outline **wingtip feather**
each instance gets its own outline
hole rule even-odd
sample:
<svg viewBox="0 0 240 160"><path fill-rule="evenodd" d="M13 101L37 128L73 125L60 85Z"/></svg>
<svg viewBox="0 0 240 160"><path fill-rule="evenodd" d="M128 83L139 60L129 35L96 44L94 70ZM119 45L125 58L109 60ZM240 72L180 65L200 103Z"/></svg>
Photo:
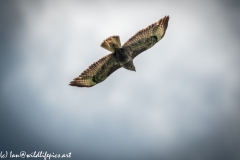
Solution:
<svg viewBox="0 0 240 160"><path fill-rule="evenodd" d="M164 32L161 34L163 34L162 37L163 38L166 32L168 26L168 22L170 18L169 15L164 16L166 17L161 18L158 22L158 24L163 26Z"/></svg>
<svg viewBox="0 0 240 160"><path fill-rule="evenodd" d="M93 86L88 86L84 85L79 82L75 80L76 78L68 84L71 86L82 87L87 87L88 88Z"/></svg>

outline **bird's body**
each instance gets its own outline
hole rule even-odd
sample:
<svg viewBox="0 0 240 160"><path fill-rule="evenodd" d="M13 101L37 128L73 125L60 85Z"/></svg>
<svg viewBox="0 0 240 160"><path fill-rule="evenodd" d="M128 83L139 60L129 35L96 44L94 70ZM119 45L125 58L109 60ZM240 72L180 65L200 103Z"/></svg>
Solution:
<svg viewBox="0 0 240 160"><path fill-rule="evenodd" d="M120 66L126 69L130 70L135 71L135 69L134 65L131 66L132 63L133 65L133 59L128 51L124 48L116 48L113 54L113 55L116 59Z"/></svg>
<svg viewBox="0 0 240 160"><path fill-rule="evenodd" d="M94 63L80 75L76 78L70 83L71 86L86 87L91 87L103 81L111 74L118 69L122 67L132 71L136 71L133 61L134 58L142 52L150 48L163 38L165 34L168 24L169 16L165 16L165 17L161 19L157 22L138 32L131 38L122 46L121 45L119 36L112 36L103 41L102 45L100 46L112 52L106 56Z"/></svg>

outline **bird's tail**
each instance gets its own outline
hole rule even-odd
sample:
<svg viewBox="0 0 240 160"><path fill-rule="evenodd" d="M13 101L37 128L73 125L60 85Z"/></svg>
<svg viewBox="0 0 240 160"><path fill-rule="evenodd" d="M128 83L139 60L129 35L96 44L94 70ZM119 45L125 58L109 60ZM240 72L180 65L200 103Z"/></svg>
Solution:
<svg viewBox="0 0 240 160"><path fill-rule="evenodd" d="M112 52L116 51L115 50L115 48L121 48L121 46L120 37L118 36L110 36L110 37L103 41L101 45L101 47L102 47Z"/></svg>

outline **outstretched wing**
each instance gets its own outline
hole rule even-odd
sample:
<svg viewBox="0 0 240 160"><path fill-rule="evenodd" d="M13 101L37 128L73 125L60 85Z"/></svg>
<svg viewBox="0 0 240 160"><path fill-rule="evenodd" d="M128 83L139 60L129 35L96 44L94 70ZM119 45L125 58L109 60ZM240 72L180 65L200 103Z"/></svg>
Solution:
<svg viewBox="0 0 240 160"><path fill-rule="evenodd" d="M120 68L120 66L117 62L112 53L100 59L96 62L91 65L77 77L71 81L69 85L73 86L82 87L91 87L103 81L111 74L115 71Z"/></svg>
<svg viewBox="0 0 240 160"><path fill-rule="evenodd" d="M170 16L165 16L165 17L159 20L158 22L154 23L146 28L141 30L138 32L126 42L123 46L123 48L127 49L132 57L133 58L135 58L137 55L153 46L155 44L163 38L165 34L168 25L169 17Z"/></svg>

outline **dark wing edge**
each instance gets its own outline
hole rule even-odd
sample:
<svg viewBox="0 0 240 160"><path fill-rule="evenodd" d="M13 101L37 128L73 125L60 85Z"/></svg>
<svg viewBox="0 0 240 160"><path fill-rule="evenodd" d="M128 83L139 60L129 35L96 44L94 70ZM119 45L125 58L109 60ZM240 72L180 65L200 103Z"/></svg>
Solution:
<svg viewBox="0 0 240 160"><path fill-rule="evenodd" d="M115 58L114 59L113 54L109 54L95 62L91 65L85 70L77 77L72 80L69 85L73 86L82 87L91 87L103 81L110 75L115 71L120 68L120 66L117 62Z"/></svg>
<svg viewBox="0 0 240 160"><path fill-rule="evenodd" d="M146 28L139 31L126 42L124 43L123 47L127 49L130 53L133 58L134 58L139 54L144 51L150 48L164 37L165 34L168 26L169 16L162 17L159 21L154 23L150 25Z"/></svg>

